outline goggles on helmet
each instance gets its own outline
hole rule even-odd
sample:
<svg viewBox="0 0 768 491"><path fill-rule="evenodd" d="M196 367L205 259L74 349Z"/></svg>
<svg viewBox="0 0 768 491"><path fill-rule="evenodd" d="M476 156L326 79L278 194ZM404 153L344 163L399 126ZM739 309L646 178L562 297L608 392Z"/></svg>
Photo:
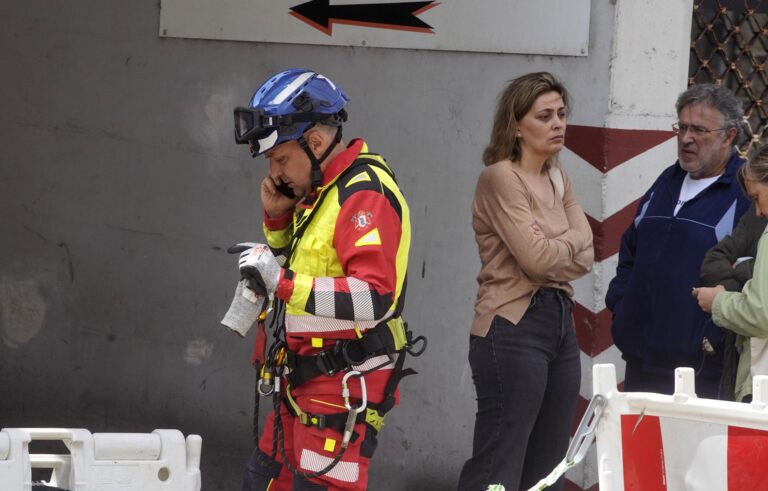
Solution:
<svg viewBox="0 0 768 491"><path fill-rule="evenodd" d="M277 129L289 127L297 123L314 122L319 122L329 120L333 115L318 113L309 113L303 112L277 116L265 115L262 108L239 107L234 109L235 129L235 139L237 144L244 144L255 138L259 138L267 135L272 131Z"/></svg>
<svg viewBox="0 0 768 491"><path fill-rule="evenodd" d="M247 144L249 140L262 138L281 126L285 126L285 123L281 124L280 120L286 118L281 116L266 116L262 108L239 107L234 109L235 137L236 143L241 144Z"/></svg>

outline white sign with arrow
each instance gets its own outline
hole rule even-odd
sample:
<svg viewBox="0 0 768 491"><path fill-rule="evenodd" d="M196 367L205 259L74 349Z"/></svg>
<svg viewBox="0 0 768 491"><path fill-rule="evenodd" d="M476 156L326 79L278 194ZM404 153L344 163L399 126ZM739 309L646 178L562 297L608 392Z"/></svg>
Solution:
<svg viewBox="0 0 768 491"><path fill-rule="evenodd" d="M357 46L575 56L587 56L589 36L590 0L456 0L400 2L370 0L161 0L160 35L171 37L330 45Z"/></svg>

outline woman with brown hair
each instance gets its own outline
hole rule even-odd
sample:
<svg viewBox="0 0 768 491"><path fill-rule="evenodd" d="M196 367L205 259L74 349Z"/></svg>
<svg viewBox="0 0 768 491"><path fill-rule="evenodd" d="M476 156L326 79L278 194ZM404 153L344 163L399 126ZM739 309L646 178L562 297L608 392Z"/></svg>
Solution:
<svg viewBox="0 0 768 491"><path fill-rule="evenodd" d="M565 455L581 379L579 352L572 320L572 288L568 282L587 274L593 263L592 234L585 216L574 195L570 181L555 160L564 143L569 96L564 86L549 73L531 73L511 81L500 96L490 141L482 157L486 167L479 176L472 207L473 225L482 265L477 281L479 285L470 337L469 360L477 395L478 409L475 424L472 457L464 464L459 483L459 491L485 490L490 484L501 484L509 491L529 488L550 472ZM562 478L553 489L562 487Z"/></svg>

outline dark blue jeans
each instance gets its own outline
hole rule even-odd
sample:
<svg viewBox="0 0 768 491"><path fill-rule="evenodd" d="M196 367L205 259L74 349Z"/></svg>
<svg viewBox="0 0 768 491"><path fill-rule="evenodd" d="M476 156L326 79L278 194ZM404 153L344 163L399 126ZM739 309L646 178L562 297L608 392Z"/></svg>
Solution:
<svg viewBox="0 0 768 491"><path fill-rule="evenodd" d="M494 317L487 337L470 336L469 360L477 395L478 409L475 422L472 457L464 464L459 481L459 491L482 491L492 484L504 484L506 491L526 490L548 474L565 456L581 380L580 355L572 321L572 303L565 293L558 289L544 288L537 292L524 316L517 325L499 316ZM562 488L562 478L549 490Z"/></svg>

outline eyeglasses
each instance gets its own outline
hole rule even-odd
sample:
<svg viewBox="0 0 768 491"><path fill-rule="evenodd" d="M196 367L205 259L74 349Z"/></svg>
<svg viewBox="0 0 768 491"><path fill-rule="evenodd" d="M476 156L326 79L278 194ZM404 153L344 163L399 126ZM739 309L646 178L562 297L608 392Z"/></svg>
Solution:
<svg viewBox="0 0 768 491"><path fill-rule="evenodd" d="M683 135L690 131L693 135L697 136L701 136L705 134L726 129L729 127L716 128L714 129L708 129L697 125L693 125L683 124L678 122L673 124L672 125L672 129L675 134L679 135Z"/></svg>

